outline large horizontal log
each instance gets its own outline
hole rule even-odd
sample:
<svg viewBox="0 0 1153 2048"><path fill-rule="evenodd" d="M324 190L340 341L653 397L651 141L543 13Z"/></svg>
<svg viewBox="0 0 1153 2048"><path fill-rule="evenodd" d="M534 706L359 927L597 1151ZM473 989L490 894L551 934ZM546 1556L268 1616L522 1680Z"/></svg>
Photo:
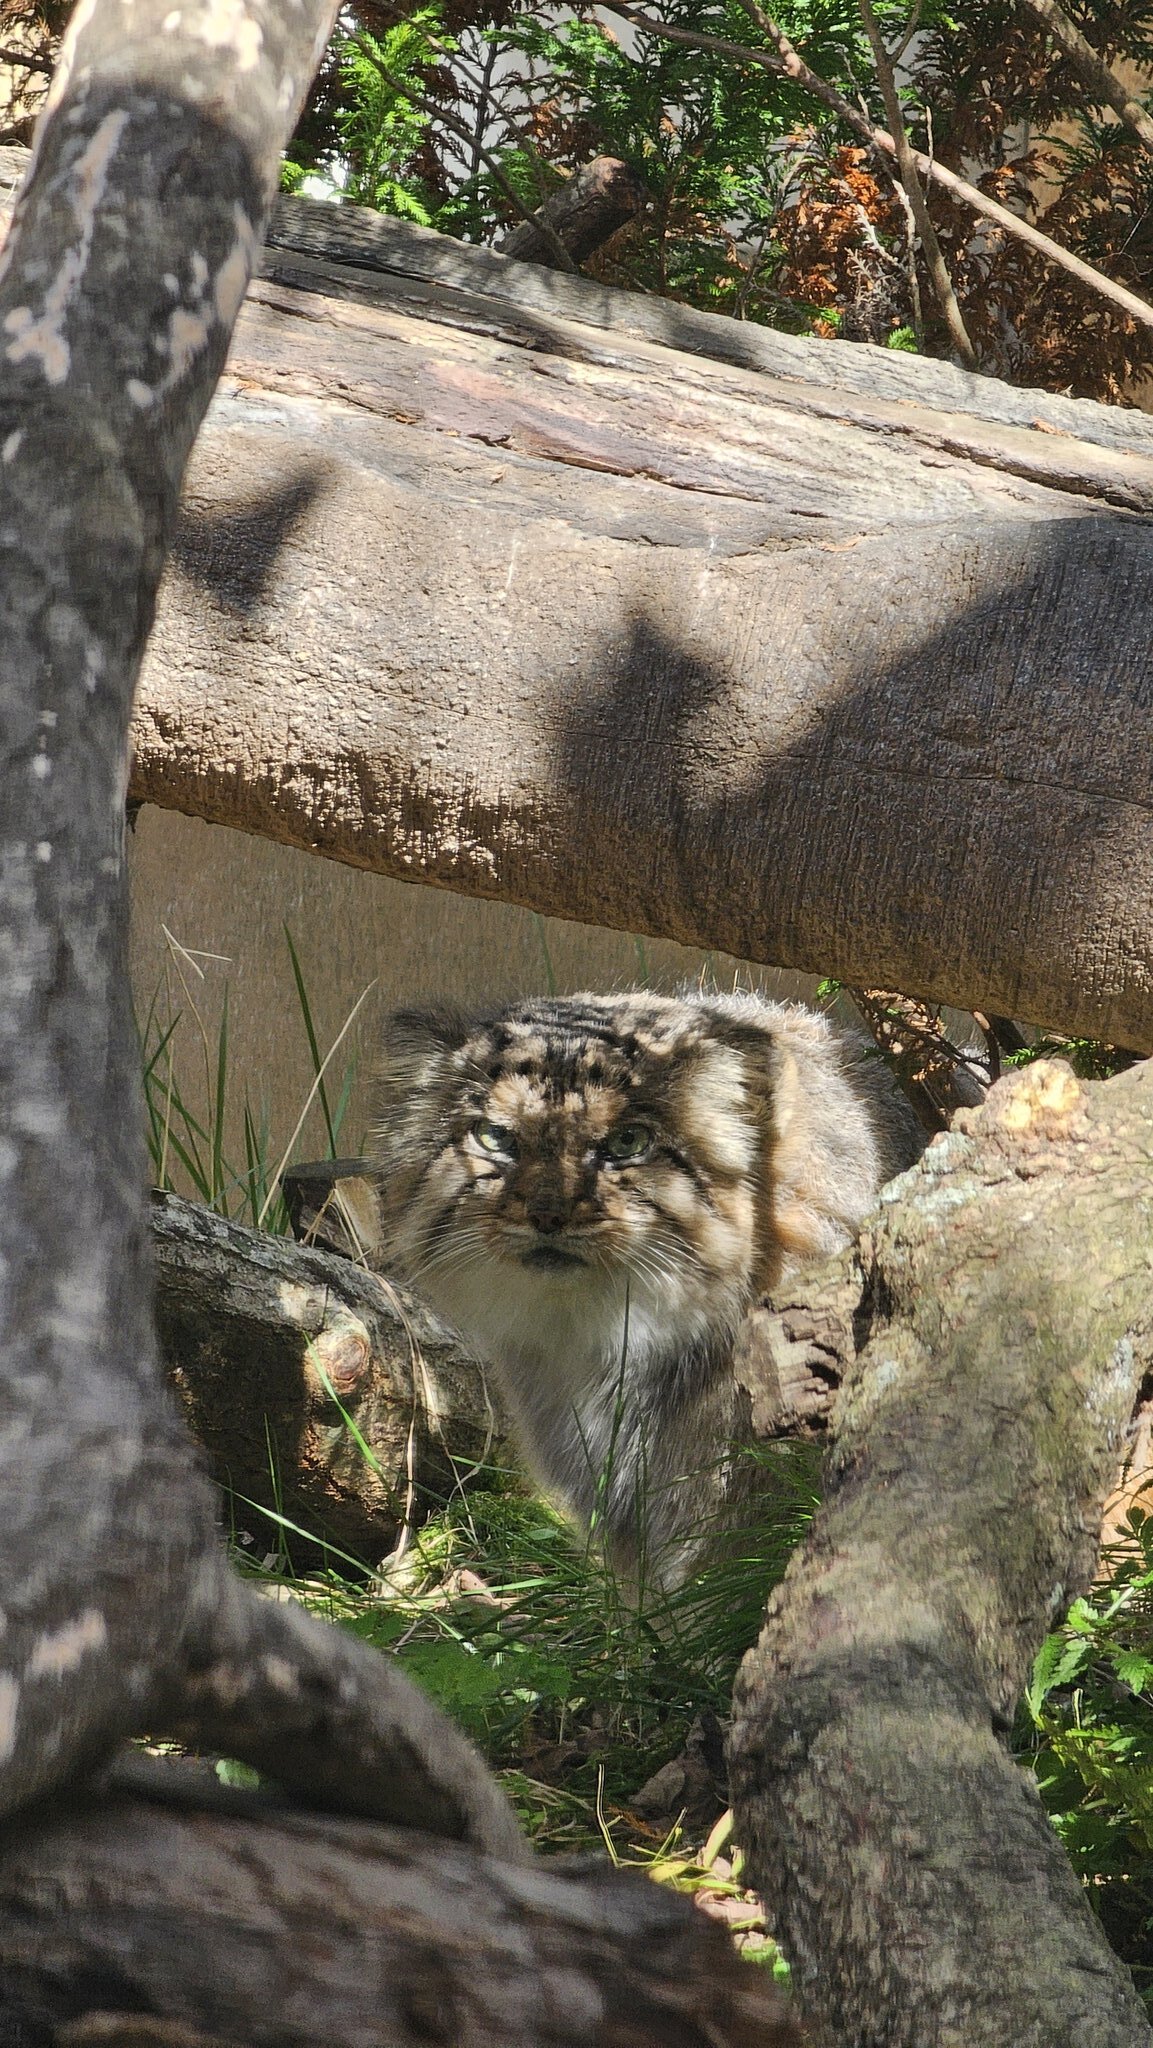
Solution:
<svg viewBox="0 0 1153 2048"><path fill-rule="evenodd" d="M201 1785L197 1773L142 1762L119 1770L114 1790L28 1813L6 1828L0 1859L0 2028L6 2041L149 2048L433 2048L589 2048L666 2048L795 2048L799 2038L770 1977L737 1957L725 1930L635 1873L566 1870L548 1862L518 1867L415 1832L295 1813L256 1797Z"/></svg>
<svg viewBox="0 0 1153 2048"><path fill-rule="evenodd" d="M614 292L349 210L285 202L188 479L184 528L153 640L137 720L133 794L378 871L913 992L1153 1048L1153 654L1153 424L1138 415L1011 388L893 352L788 337Z"/></svg>

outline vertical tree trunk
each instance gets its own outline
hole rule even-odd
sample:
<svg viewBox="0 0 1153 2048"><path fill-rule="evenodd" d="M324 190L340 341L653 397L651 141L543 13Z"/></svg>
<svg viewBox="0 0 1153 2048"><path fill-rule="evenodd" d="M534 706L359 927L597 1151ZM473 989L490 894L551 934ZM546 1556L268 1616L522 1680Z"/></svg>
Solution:
<svg viewBox="0 0 1153 2048"><path fill-rule="evenodd" d="M122 839L128 714L186 458L219 372L260 240L281 146L331 27L335 0L195 0L175 11L162 0L84 0L66 40L31 170L0 265L0 557L5 625L0 645L0 1358L3 1362L3 1612L0 1630L0 1812L27 1799L147 1721L165 1720L306 1781L316 1794L521 1853L514 1822L473 1752L392 1669L351 1641L253 1598L228 1574L214 1531L214 1502L158 1375L146 1249L137 1043L128 1004Z"/></svg>
<svg viewBox="0 0 1153 2048"><path fill-rule="evenodd" d="M1028 1776L1010 1761L1004 1739L1032 1657L1046 1632L1092 1576L1104 1497L1116 1474L1140 1382L1153 1363L1149 1130L1153 1107L1153 1064L1090 1090L1054 1061L1003 1082L887 1194L881 1220L862 1245L861 1351L843 1386L835 1427L831 1490L811 1537L770 1604L768 1624L739 1676L732 1743L738 1825L793 1966L803 2014L823 2048L1148 2048L1153 2035L1126 1972L1111 1954Z"/></svg>

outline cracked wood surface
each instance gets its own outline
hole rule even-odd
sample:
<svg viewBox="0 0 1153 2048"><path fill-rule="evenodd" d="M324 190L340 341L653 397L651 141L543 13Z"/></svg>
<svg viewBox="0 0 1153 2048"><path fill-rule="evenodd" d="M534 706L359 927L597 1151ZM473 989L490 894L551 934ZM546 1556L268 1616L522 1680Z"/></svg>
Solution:
<svg viewBox="0 0 1153 2048"><path fill-rule="evenodd" d="M1094 1573L1103 1507L1141 1415L1153 1366L1153 1270L1151 1264L1153 1064L1146 1062L1104 1084L1080 1084L1064 1062L1043 1061L1002 1081L885 1191L854 1258L825 1271L827 1354L848 1353L832 1419L826 1500L769 1605L766 1626L737 1678L731 1752L737 1830L792 1966L802 2015L817 2048L901 2048L972 2041L988 2048L1147 2048L1153 2036L1128 1974L1114 1959L1027 1773L1008 1751L1014 1710L1040 1642ZM820 1291L814 1275L810 1327L819 1328Z"/></svg>
<svg viewBox="0 0 1153 2048"><path fill-rule="evenodd" d="M215 385L266 217L283 141L333 25L333 0L251 0L172 11L160 0L90 0L70 26L0 269L0 543L5 629L0 638L0 949L5 969L0 1024L0 1272L4 1609L0 1661L0 1813L5 1815L102 1758L125 1736L148 1725L256 1762L276 1751L278 1774L321 1800L498 1848L513 1862L526 1854L513 1815L473 1749L386 1660L302 1615L260 1600L227 1570L212 1499L158 1370L145 1216L139 1044L127 991L124 814L130 708L189 450Z"/></svg>
<svg viewBox="0 0 1153 2048"><path fill-rule="evenodd" d="M8 2039L89 2048L101 2043L149 2048L460 2048L779 2048L799 2048L800 2037L769 1974L738 1958L727 1931L642 1875L555 1858L521 1869L463 1847L395 1829L294 1813L272 1797L224 1791L206 1771L139 1758L118 1765L107 1792L77 1794L6 1829L0 1852L0 1968Z"/></svg>
<svg viewBox="0 0 1153 2048"><path fill-rule="evenodd" d="M599 287L362 213L284 200L195 457L137 712L132 794L382 872L771 961L1153 1048L1153 663L1146 630L1153 597L1153 424L1140 415L1014 389L924 360L847 344L807 342Z"/></svg>
<svg viewBox="0 0 1153 2048"><path fill-rule="evenodd" d="M444 1501L474 1464L511 1457L480 1366L412 1299L350 1261L244 1227L171 1195L153 1195L151 1217L160 1356L216 1480L228 1490L224 1516L234 1533L243 1532L258 1556L281 1547L280 1515L296 1528L287 1541L296 1565L324 1557L324 1544L373 1566L391 1550L406 1524L422 1518L430 1500Z"/></svg>

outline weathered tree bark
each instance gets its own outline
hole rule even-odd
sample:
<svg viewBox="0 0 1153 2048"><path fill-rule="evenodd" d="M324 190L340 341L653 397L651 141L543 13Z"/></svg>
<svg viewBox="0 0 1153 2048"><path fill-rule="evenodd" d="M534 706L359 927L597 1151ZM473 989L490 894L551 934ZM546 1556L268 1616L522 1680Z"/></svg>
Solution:
<svg viewBox="0 0 1153 2048"><path fill-rule="evenodd" d="M575 1883L566 1901L535 1890L513 1815L470 1747L386 1661L292 1607L265 1602L229 1575L216 1539L211 1497L158 1373L147 1259L137 1044L127 1000L122 841L128 714L183 466L243 293L284 130L330 21L324 0L287 10L255 0L166 11L156 0L91 1L76 16L0 278L0 552L6 623L0 646L0 948L5 996L0 1009L0 1356L3 1360L3 1614L0 1618L0 1882L10 1943L0 1940L0 2031L24 2044L145 2040L210 2048L243 2042L506 2041L562 2042L596 2035L607 2043L712 2040L715 2000L727 2001L733 2043L773 2038L773 2007L709 1929L692 1929L639 1879L628 1887L656 1955L634 1961L605 1939L630 1911ZM28 1803L97 1763L126 1732L144 1727L257 1762L319 1803L385 1817L505 1858L424 1869L410 1832L389 1881L373 1889L370 1864L392 1846L377 1830L341 1844L301 1829L301 1890L278 1865L293 1828L262 1850L232 1822L214 1846L196 1821L179 1838L122 1807L80 1818L74 1786L54 1823ZM200 1920L171 1912L186 1851ZM689 1969L689 1987L660 1982L666 1962ZM492 1904L483 1972L474 1934ZM332 1994L317 2026L318 1982Z"/></svg>
<svg viewBox="0 0 1153 2048"><path fill-rule="evenodd" d="M229 1491L229 1523L252 1539L260 1554L285 1542L296 1564L308 1562L326 1545L369 1566L376 1564L433 1499L446 1499L469 1465L504 1454L503 1427L489 1398L483 1371L416 1303L348 1260L240 1226L172 1196L153 1196L151 1224L157 1280L157 1319L161 1358L217 1481ZM278 1514L294 1526L282 1538Z"/></svg>
<svg viewBox="0 0 1153 2048"><path fill-rule="evenodd" d="M1144 2011L1105 1942L1028 1777L1010 1762L1003 1738L1040 1639L1092 1577L1102 1511L1153 1356L1152 1180L1153 1062L1099 1085L1080 1085L1063 1063L1044 1062L1003 1082L890 1189L860 1249L855 1298L836 1307L837 1273L826 1274L826 1349L852 1357L835 1415L830 1491L809 1540L771 1601L767 1626L738 1680L732 1750L739 1831L794 1970L802 2012L821 2048L1121 2048L1153 2039ZM812 1294L809 1342L821 1323Z"/></svg>
<svg viewBox="0 0 1153 2048"><path fill-rule="evenodd" d="M773 1981L738 1958L726 1933L681 1898L603 1867L576 1873L554 1860L526 1869L409 1832L293 1814L264 1799L201 1784L194 1772L141 1763L120 1771L109 1794L61 1802L7 1828L0 1849L0 2022L6 2040L75 2048L98 2041L186 2047L217 2048L239 2043L265 2048L591 2048L800 2048Z"/></svg>
<svg viewBox="0 0 1153 2048"><path fill-rule="evenodd" d="M0 1019L4 1610L0 1657L0 1811L9 1813L145 1724L258 1762L314 1796L521 1858L512 1818L469 1749L378 1657L232 1581L213 1542L211 1501L159 1384L148 1303L134 1040L126 1010L120 832L129 700L188 446L213 382L257 241L280 135L304 81L325 10L95 0L81 11L0 280L0 541L8 624L0 649L0 885L5 999ZM1014 1084L979 1125L998 1171L985 1187L968 1132L935 1145L921 1173L934 1223L876 1233L875 1337L846 1405L838 1489L810 1557L780 1597L788 1637L769 1635L747 1670L737 1741L747 1835L768 1889L780 1854L779 1916L818 2024L862 2041L951 2040L1119 2044L1149 2037L1048 1833L994 1741L1040 1627L1084 1576L1099 1505L1148 1353L1148 1101L1132 1076L1093 1099L1046 1073ZM703 578L698 625L684 609L679 581L619 579L616 617L661 658L612 667L606 691L557 688L562 722L537 746L534 808L460 774L456 707L432 691L425 735L443 734L450 756L399 754L398 808L437 862L505 888L558 757L557 807L524 843L526 877L583 849L616 793L629 796L628 833L672 822L676 840L628 899L701 901L691 863L711 852L734 799L763 823L764 730L724 753L760 700L731 685L742 638ZM1079 446L1051 456L1015 427L935 423L868 398L856 426L877 459L886 433L918 451L961 439L969 463L919 499L915 461L888 472L908 492L909 610L894 671L880 625L853 658L916 728L925 614L912 599L934 558L947 614L958 505L981 510L980 453L1018 468L996 555L963 519L974 605L992 604L991 646L1006 646L990 707L1002 736L1010 618L992 585L1014 586L1060 482L1143 508L1153 469L1144 457ZM782 489L765 519L743 434L790 416L786 393L730 371L708 393L730 424L712 482L749 485L745 545L797 542L821 492ZM519 365L503 400L509 448L556 431L567 462L602 454L595 418L579 423L580 393L613 388L614 347L555 330L572 354L539 363L566 399L533 415ZM1099 805L1110 706L1120 764L1144 760L1141 686L1120 700L1128 620L1108 692L1081 691L1098 747L1087 756L1053 692L1043 773ZM789 758L856 792L856 830L871 833L870 786L839 696L806 695L816 664L797 656ZM417 401L466 429L476 364L459 334L455 377L407 384L397 350L386 411ZM1126 785L1122 825L1077 901L1118 914L1142 839L1138 800ZM1091 572L1137 574L1144 525L1098 507L1101 531L1074 519ZM1144 1028L1145 925L1139 921L1091 997ZM1110 1230L1092 1234L1093 1202L1047 1172L1046 1138L1081 1149L1087 1185L1108 1185ZM542 700L505 675L509 720L481 749L503 772ZM633 465L698 485L699 462L656 445L639 412L628 423ZM852 541L870 502L863 468L845 465L826 533ZM1066 628L1094 586L1074 548L1056 582L1036 584ZM554 650L582 632L580 577L565 591L553 558ZM745 634L773 624L736 561L724 590ZM469 456L453 486L466 549L482 549ZM941 760L982 751L955 706L934 732ZM972 922L965 971L1006 920L1007 887ZM595 847L610 895L634 838ZM947 946L957 897L944 898L920 958ZM707 893L736 902L740 836ZM660 779L670 705L685 786ZM269 816L303 810L282 775L269 783ZM357 406L372 414L380 365L365 359ZM808 395L807 432L820 445L830 400ZM877 756L891 789L899 726L888 725ZM712 513L686 515L703 571ZM938 522L937 556L911 541L918 515ZM639 478L633 532L660 528ZM896 593L892 529L874 590ZM335 499L344 420L327 415ZM309 604L355 553L329 552ZM997 1267L996 1212L1008 1214L1014 1245ZM397 630L415 630L417 590L396 603ZM1056 1244L1078 1277L1067 1286L1043 1259ZM445 790L454 791L458 851L444 838ZM611 518L589 554L612 570ZM305 705L289 693L279 717L291 737ZM730 631L720 650L692 639L700 624ZM507 599L520 573L508 550L499 565ZM627 2009L605 2040L639 2038ZM1075 907L1065 931L1107 931ZM257 747L235 787L261 785ZM827 1994L815 1986L817 1948L832 1976ZM345 441L372 468L368 432ZM717 516L717 546L735 546L735 528ZM658 396L666 359L644 357ZM305 316L314 300L268 300Z"/></svg>
<svg viewBox="0 0 1153 2048"><path fill-rule="evenodd" d="M1153 1048L1153 692L1146 620L1153 595L1153 423L1139 415L1022 391L894 352L798 339L608 290L350 210L285 202L188 482L183 529L146 669L135 735L134 794L379 871L923 995Z"/></svg>
<svg viewBox="0 0 1153 2048"><path fill-rule="evenodd" d="M543 218L576 264L582 262L643 208L648 195L640 177L626 162L602 155L583 166L527 222L523 222L504 237L499 249L503 255L560 269L551 241L533 223Z"/></svg>
<svg viewBox="0 0 1153 2048"><path fill-rule="evenodd" d="M275 1753L278 1775L309 1785L315 1796L523 1854L514 1819L469 1746L382 1660L299 1614L259 1600L229 1575L215 1537L212 1491L191 1465L186 1434L160 1380L150 1308L138 1067L124 949L123 811L130 702L188 450L214 385L259 241L283 137L331 25L331 0L285 8L260 0L169 10L158 0L94 1L74 18L0 273L0 562L6 627L0 641L0 962L0 1129L3 1404L4 1624L0 1650L0 1813L86 1766L133 1728L166 1726L255 1761Z"/></svg>

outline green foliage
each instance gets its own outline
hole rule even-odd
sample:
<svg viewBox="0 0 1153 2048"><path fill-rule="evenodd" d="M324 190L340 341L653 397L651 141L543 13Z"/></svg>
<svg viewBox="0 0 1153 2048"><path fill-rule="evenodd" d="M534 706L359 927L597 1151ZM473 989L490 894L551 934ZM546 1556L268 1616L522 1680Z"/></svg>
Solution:
<svg viewBox="0 0 1153 2048"><path fill-rule="evenodd" d="M291 151L290 188L319 173L333 191L473 241L493 242L597 153L623 158L646 185L648 207L588 263L593 275L740 318L943 354L952 346L890 165L791 79L743 55L682 43L581 10L567 17L532 0L433 0L405 14L378 0L352 0ZM881 0L874 8L898 70L910 138L1104 270L1147 295L1153 278L1153 167L1132 134L1099 109L1038 24L1008 0ZM1086 395L1117 396L1129 378L1153 369L1149 333L1010 237L990 236L968 209L931 188L930 210L984 369ZM786 0L772 11L808 66L882 126L884 111L856 0ZM1147 64L1153 44L1153 0L1070 0L1076 23L1109 63ZM741 0L671 0L654 10L674 31L775 54Z"/></svg>
<svg viewBox="0 0 1153 2048"><path fill-rule="evenodd" d="M1003 1064L1014 1067L1026 1066L1044 1058L1057 1058L1067 1060L1081 1079L1104 1080L1132 1065L1137 1055L1105 1042L1086 1038L1073 1038L1050 1033L1040 1033L1033 1042L1022 1050L1003 1055Z"/></svg>
<svg viewBox="0 0 1153 2048"><path fill-rule="evenodd" d="M1112 1546L1105 1560L1108 1573L1084 1599L1075 1602L1062 1628L1047 1639L1035 1663L1018 1730L1018 1747L1035 1771L1046 1806L1112 1942L1134 1972L1140 1988L1153 2000L1153 1516L1132 1510L1124 1540Z"/></svg>
<svg viewBox="0 0 1153 2048"><path fill-rule="evenodd" d="M332 1585L309 1598L364 1639L392 1651L506 1772L550 1842L568 1845L597 1836L596 1804L620 1805L662 1763L679 1751L695 1718L704 1710L726 1714L736 1663L757 1633L768 1589L777 1580L815 1505L813 1453L792 1447L759 1455L766 1503L733 1555L670 1596L656 1597L637 1613L601 1556L548 1508L497 1472L479 1475L422 1528L401 1560L384 1570L379 1596Z"/></svg>
<svg viewBox="0 0 1153 2048"><path fill-rule="evenodd" d="M363 30L338 40L337 57L343 93L336 120L346 172L343 190L346 199L428 226L433 222L436 206L425 182L413 168L428 132L429 115L413 100L422 98L426 76L438 60L429 41L429 31L441 28L439 8L431 7L415 10L377 39ZM449 40L443 46L450 54L454 46Z"/></svg>
<svg viewBox="0 0 1153 2048"><path fill-rule="evenodd" d="M553 110L547 143L567 168L599 152L624 159L639 172L652 199L646 227L632 234L629 283L697 304L733 310L739 292L747 313L751 282L748 265L736 255L736 240L759 239L758 275L772 270L772 222L787 197L793 174L793 159L779 147L803 119L804 105L794 85L761 69L640 32L625 45L613 31L592 18L566 21L527 12L513 17L504 40L526 60L526 75L541 82ZM788 10L791 24L842 80L859 35L855 7L835 1ZM732 40L747 41L750 21L739 5L711 0L677 0L665 12L674 25Z"/></svg>
<svg viewBox="0 0 1153 2048"><path fill-rule="evenodd" d="M218 1023L213 1030L203 1013L204 964L215 958L180 947L167 933L169 962L139 1030L147 1141L154 1187L199 1200L222 1215L276 1232L287 1232L288 1222L278 1182L312 1098L320 1103L330 1158L338 1156L338 1142L355 1076L355 1061L347 1061L335 1097L326 1078L331 1060L351 1022L349 1016L328 1056L322 1056L303 970L290 931L284 929L299 1018L306 1036L313 1079L307 1103L282 1155L274 1150L265 1110L254 1111L246 1090L237 1104L229 1036L229 989L225 982ZM236 1110L245 1148L243 1166L227 1154L226 1135Z"/></svg>

